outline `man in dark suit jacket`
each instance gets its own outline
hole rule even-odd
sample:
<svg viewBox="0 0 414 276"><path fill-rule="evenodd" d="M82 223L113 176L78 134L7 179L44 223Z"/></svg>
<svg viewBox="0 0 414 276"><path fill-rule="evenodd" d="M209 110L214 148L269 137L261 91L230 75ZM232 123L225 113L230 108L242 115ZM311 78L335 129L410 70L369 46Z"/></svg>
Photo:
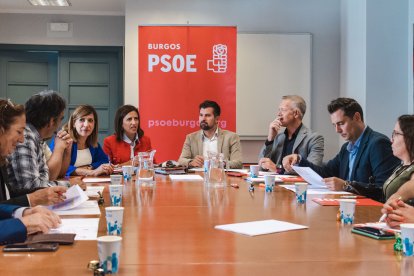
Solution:
<svg viewBox="0 0 414 276"><path fill-rule="evenodd" d="M7 199L6 190L6 186L9 185L7 178L7 170L6 166L0 166L0 204L8 204L21 206L25 207L41 205L49 205L61 202L64 199L63 194L66 192L67 188L62 186L58 186L41 189L35 189L27 193L27 191L16 192L18 195L13 198Z"/></svg>
<svg viewBox="0 0 414 276"><path fill-rule="evenodd" d="M0 204L0 244L20 242L24 242L26 240L27 234L38 232L48 233L49 229L57 227L61 221L59 217L51 211L43 207L27 208L17 206L8 204Z"/></svg>
<svg viewBox="0 0 414 276"><path fill-rule="evenodd" d="M315 165L299 155L295 154L287 156L283 159L283 165L286 170L293 171L292 165L298 164L299 166L310 167L323 177L326 184L329 189L337 191L343 190L363 195L379 201L383 201L382 187L387 178L391 175L395 167L400 163L399 159L393 156L392 152L390 139L366 126L363 120L363 112L361 107L355 99L345 98L339 98L332 101L328 106L328 110L330 114L332 123L337 131L347 142L342 146L340 151L335 158L320 166Z"/></svg>

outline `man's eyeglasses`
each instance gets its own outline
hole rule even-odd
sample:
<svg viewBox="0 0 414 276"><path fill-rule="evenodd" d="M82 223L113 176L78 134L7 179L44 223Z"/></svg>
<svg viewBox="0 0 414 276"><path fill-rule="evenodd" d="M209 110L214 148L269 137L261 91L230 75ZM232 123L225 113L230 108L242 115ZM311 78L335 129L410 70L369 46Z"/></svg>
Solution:
<svg viewBox="0 0 414 276"><path fill-rule="evenodd" d="M286 113L294 109L291 109L293 108L287 109L283 108L279 108L278 112L281 113Z"/></svg>
<svg viewBox="0 0 414 276"><path fill-rule="evenodd" d="M395 136L399 135L403 136L405 135L401 132L400 132L394 130L393 129L392 134L391 136L393 140L395 137Z"/></svg>

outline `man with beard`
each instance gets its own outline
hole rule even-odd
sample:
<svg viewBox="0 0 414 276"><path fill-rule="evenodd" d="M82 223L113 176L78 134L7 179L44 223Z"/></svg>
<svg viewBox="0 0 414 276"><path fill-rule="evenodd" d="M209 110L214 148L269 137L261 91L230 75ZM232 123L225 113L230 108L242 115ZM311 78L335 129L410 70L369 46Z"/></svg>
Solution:
<svg viewBox="0 0 414 276"><path fill-rule="evenodd" d="M65 101L56 91L43 91L30 97L25 105L26 118L27 122L24 133L24 142L17 144L16 149L8 158L8 176L10 183L9 191L11 197L14 197L29 193L36 189L57 186L69 186L69 182L65 181L51 181L49 174L49 169L44 152L44 142L52 137L59 127L64 117L64 111L66 107ZM61 161L60 165L68 164L67 160L70 160L70 149L72 144L72 140L67 138L66 133L62 136L56 135L61 149L56 159ZM58 173L61 171L61 167L52 169Z"/></svg>
<svg viewBox="0 0 414 276"><path fill-rule="evenodd" d="M379 201L383 201L383 194L382 187L384 183L392 173L395 167L400 163L399 159L393 156L390 139L384 135L374 131L364 123L362 107L354 99L348 98L339 98L334 100L328 105L331 121L337 133L347 142L341 148L339 153L331 160L320 166L313 164L298 154L287 155L282 161L284 168L288 171L293 171L292 165L296 164L300 166L310 167L323 177L326 185L329 189L336 191L347 191L366 196Z"/></svg>
<svg viewBox="0 0 414 276"><path fill-rule="evenodd" d="M220 106L216 102L207 100L199 104L199 121L201 130L187 135L183 147L182 152L178 161L181 165L191 167L203 167L205 158L207 157L209 152L217 154L219 153L223 153L226 166L230 168L242 168L242 156L239 136L233 132L221 129L218 126L219 117L221 112Z"/></svg>
<svg viewBox="0 0 414 276"><path fill-rule="evenodd" d="M282 96L277 116L270 124L267 139L260 153L259 165L264 169L281 173L283 172L282 165L282 161L284 157L293 153L299 154L310 162L320 166L324 153L324 140L322 136L313 132L301 122L306 111L306 103L302 97L295 95Z"/></svg>

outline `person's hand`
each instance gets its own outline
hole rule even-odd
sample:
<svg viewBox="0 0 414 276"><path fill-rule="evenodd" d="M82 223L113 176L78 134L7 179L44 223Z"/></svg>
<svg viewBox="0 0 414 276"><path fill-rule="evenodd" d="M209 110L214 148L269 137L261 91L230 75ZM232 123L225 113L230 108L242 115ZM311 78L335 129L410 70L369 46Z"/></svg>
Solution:
<svg viewBox="0 0 414 276"><path fill-rule="evenodd" d="M393 207L396 206L397 206L397 201L403 201L402 197L396 193L392 195L388 198L388 199L384 204L382 210L381 208L381 212L384 214L387 214L393 211Z"/></svg>
<svg viewBox="0 0 414 276"><path fill-rule="evenodd" d="M281 122L279 118L274 119L269 125L269 128L267 140L269 141L273 141L275 138L278 132L282 126Z"/></svg>
<svg viewBox="0 0 414 276"><path fill-rule="evenodd" d="M269 169L267 170L274 171L275 173L276 169L276 166L271 159L267 158L261 158L259 161L259 165L264 169Z"/></svg>
<svg viewBox="0 0 414 276"><path fill-rule="evenodd" d="M114 168L114 166L110 164L103 164L99 166L99 167L92 171L92 175L96 176L103 175L109 175L113 172Z"/></svg>
<svg viewBox="0 0 414 276"><path fill-rule="evenodd" d="M25 225L28 234L39 232L47 233L50 229L58 227L61 222L60 218L54 213L48 210L43 210L42 211L43 207L39 207L38 209L34 210L25 210L21 219L22 223Z"/></svg>
<svg viewBox="0 0 414 276"><path fill-rule="evenodd" d="M73 141L69 134L65 131L64 130L60 130L56 135L55 140L55 148L62 149L67 149L72 147Z"/></svg>
<svg viewBox="0 0 414 276"><path fill-rule="evenodd" d="M283 158L282 162L283 168L284 166L285 171L290 172L294 172L292 166L298 163L299 159L299 155L297 154L290 154L292 155L288 155Z"/></svg>
<svg viewBox="0 0 414 276"><path fill-rule="evenodd" d="M204 165L204 157L199 155L197 155L190 163L189 161L189 166L192 167L203 167Z"/></svg>
<svg viewBox="0 0 414 276"><path fill-rule="evenodd" d="M64 201L66 197L64 195L67 189L67 187L61 186L53 186L55 187L50 187L42 189L36 190L35 192L28 194L28 196L31 206L44 205L51 205Z"/></svg>
<svg viewBox="0 0 414 276"><path fill-rule="evenodd" d="M391 202L390 203L390 207L394 209L388 213L385 222L391 227L396 227L403 223L407 222L408 223L413 223L414 221L414 208L400 200L396 200Z"/></svg>
<svg viewBox="0 0 414 276"><path fill-rule="evenodd" d="M26 208L23 213L23 217L38 213L41 214L48 216L50 216L57 219L59 223L61 222L60 218L57 214L46 208L42 206L35 206L37 207L30 208Z"/></svg>
<svg viewBox="0 0 414 276"><path fill-rule="evenodd" d="M344 183L345 185L345 180L335 177L331 177L329 178L325 178L322 180L326 185L329 190L336 191L343 191Z"/></svg>

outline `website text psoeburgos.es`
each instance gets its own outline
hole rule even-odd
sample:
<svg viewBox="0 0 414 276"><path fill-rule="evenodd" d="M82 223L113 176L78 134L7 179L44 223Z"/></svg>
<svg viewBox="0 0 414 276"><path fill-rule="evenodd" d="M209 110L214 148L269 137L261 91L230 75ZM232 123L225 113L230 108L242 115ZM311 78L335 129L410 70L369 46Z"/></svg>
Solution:
<svg viewBox="0 0 414 276"><path fill-rule="evenodd" d="M197 120L179 120L175 119L163 120L154 120L150 119L149 121L148 119L148 128L159 127L182 127L199 128L199 121ZM218 126L223 129L225 129L227 125L227 121L223 120L219 121L218 122Z"/></svg>

